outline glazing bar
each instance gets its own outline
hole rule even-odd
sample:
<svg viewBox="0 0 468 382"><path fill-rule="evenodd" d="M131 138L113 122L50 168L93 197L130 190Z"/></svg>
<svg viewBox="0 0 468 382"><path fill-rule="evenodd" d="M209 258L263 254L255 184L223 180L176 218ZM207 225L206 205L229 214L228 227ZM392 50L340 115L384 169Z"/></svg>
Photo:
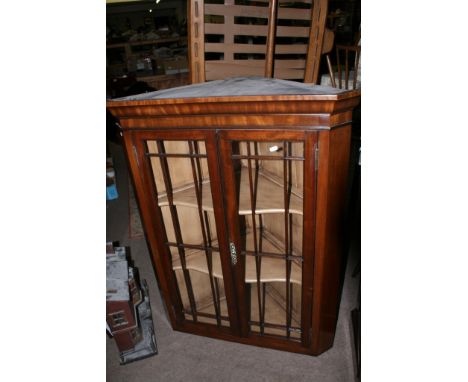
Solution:
<svg viewBox="0 0 468 382"><path fill-rule="evenodd" d="M265 316L266 296L266 284L264 281L262 284L261 282L262 288L262 302L263 300L262 309L260 315L260 324L261 332L262 336L264 334L265 322Z"/></svg>
<svg viewBox="0 0 468 382"><path fill-rule="evenodd" d="M220 325L218 318L219 316L219 319L222 319L221 312L221 307L220 294L219 289L218 278L214 277L213 278L215 287L216 295L216 300L218 308L219 314L217 312L217 317L218 325Z"/></svg>
<svg viewBox="0 0 468 382"><path fill-rule="evenodd" d="M176 298L176 303L174 307L176 311L175 313L177 317L176 319L178 320L183 317L183 313L184 307L183 308L182 298L177 280L177 276L175 270L171 268L171 276L173 277L175 289L174 290ZM151 183L153 187L156 200L158 199L159 195L157 182L155 180L156 178L155 169L152 163L151 158L147 157L147 164L151 172L152 181ZM168 247L167 253L169 260L169 264L173 265L173 254ZM163 217L163 212L161 206L156 203L156 207L160 216ZM149 148L149 142L151 141L146 141L146 143L144 146L144 152L146 153ZM165 227L163 230L163 238L167 241L167 233Z"/></svg>
<svg viewBox="0 0 468 382"><path fill-rule="evenodd" d="M183 244L180 226L176 207L173 203L173 196L172 185L167 158L168 157L160 156L160 162L164 181L171 215L173 223L177 244ZM195 298L194 297L190 274L186 267L185 251L183 247L178 246L178 251L181 263L188 296L194 322L197 322L197 315ZM165 153L164 143L160 140L156 140L159 153Z"/></svg>
<svg viewBox="0 0 468 382"><path fill-rule="evenodd" d="M217 317L217 323L219 327L221 324L221 312L220 297L219 292L218 279L213 276L212 273L213 266L212 261L212 252L210 249L207 255L209 258L210 285L214 285L214 304L215 310ZM201 164L199 158L196 158L196 163L198 174L198 181L199 179L198 187L200 195L200 206L203 199L203 174ZM204 223L207 239L207 247L211 249L212 243L212 237L210 228L208 215L207 211L203 211ZM196 155L200 155L198 141L193 141L194 150Z"/></svg>
<svg viewBox="0 0 468 382"><path fill-rule="evenodd" d="M205 220L207 229L208 244L208 248L211 252L211 250L216 250L212 246L212 238L208 215L207 211L204 211ZM216 298L219 314L220 319L222 319L221 312L220 292L219 291L218 278L214 277L213 276L214 284L215 284ZM219 253L219 248L216 248L216 249ZM218 324L220 325L220 321Z"/></svg>
<svg viewBox="0 0 468 382"><path fill-rule="evenodd" d="M289 275L291 275L291 265L292 267L291 261L293 245L294 240L293 236L292 221L292 214L289 214L289 245L288 256L286 256L289 266ZM293 302L293 287L292 283L290 283L289 288L290 292L290 296L289 300L290 304L289 311L288 323L287 324L289 328L291 326ZM290 178L291 176L291 167L289 170Z"/></svg>
<svg viewBox="0 0 468 382"><path fill-rule="evenodd" d="M260 234L259 245L258 254L263 254L263 235L264 231L263 216L261 213L259 216L259 222L260 226L259 228ZM251 251L245 251L247 253Z"/></svg>
<svg viewBox="0 0 468 382"><path fill-rule="evenodd" d="M256 159L255 160L255 180L254 195L255 207L258 195L258 185L259 173L260 167L258 157L259 157L258 144L257 140L254 143L254 151ZM262 237L264 228L263 223L263 217L260 213L259 218L259 225L260 223L259 232L259 241L257 250L256 254L258 255L259 268L261 271L262 262L262 258L259 254L263 248L263 239ZM261 334L264 335L264 327L263 325L265 317L265 306L266 302L265 297L265 290L266 284L261 282L262 290L262 295L261 302L262 300L261 310L259 311L261 327Z"/></svg>
<svg viewBox="0 0 468 382"><path fill-rule="evenodd" d="M234 159L246 159L267 160L282 160L293 161L291 160L298 161L304 161L304 157L296 156L277 156L257 155L245 155L236 154L232 155L233 160Z"/></svg>
<svg viewBox="0 0 468 382"><path fill-rule="evenodd" d="M179 158L207 158L207 154L191 154L171 153L148 153L148 152L144 154L149 157L161 157L166 158L170 157Z"/></svg>
<svg viewBox="0 0 468 382"><path fill-rule="evenodd" d="M209 257L210 284L215 287L213 292L214 296L214 304L215 310L217 317L217 323L219 327L221 324L221 309L219 292L218 281L212 274L213 265L212 260L212 251L207 252L207 258ZM201 202L203 199L203 176L202 169L199 157L197 157L196 162L197 167L199 184L198 186L199 190L200 198L199 208L201 209ZM212 238L211 233L207 211L203 211L204 223L207 239L207 246L211 247L212 242ZM198 141L193 141L194 150L196 155L201 155L199 149Z"/></svg>
<svg viewBox="0 0 468 382"><path fill-rule="evenodd" d="M208 249L219 251L219 248L216 248L212 246L212 238L210 226L209 222L208 215L207 211L204 211L205 220L207 229L208 245Z"/></svg>
<svg viewBox="0 0 468 382"><path fill-rule="evenodd" d="M254 256L265 257L276 258L292 260L303 262L303 258L302 256L292 255L285 256L284 254L273 253L269 252L264 252L258 251L260 252L256 253L253 251L242 251L241 250L240 255L247 256Z"/></svg>
<svg viewBox="0 0 468 382"><path fill-rule="evenodd" d="M256 217L255 213L256 205L256 200L255 196L256 192L254 182L252 178L252 166L251 151L250 142L245 142L247 143L248 163L249 185L250 196L251 204L252 228L253 232L254 244L254 249L255 253L258 253L258 245L256 225ZM257 292L258 307L259 317L262 311L261 290L261 284L260 280L261 270L261 258L257 256L255 259L256 265Z"/></svg>
<svg viewBox="0 0 468 382"><path fill-rule="evenodd" d="M219 248L217 247L213 247L208 244L208 246L206 247L202 245L188 244L180 244L172 242L166 242L165 244L171 247L175 247L186 248L191 249L212 251L219 252Z"/></svg>
<svg viewBox="0 0 468 382"><path fill-rule="evenodd" d="M201 317L212 318L212 319L216 319L216 317L215 315L210 313L198 312L197 315ZM229 323L229 317L227 316L220 316L222 321L228 321ZM191 313L189 312L184 312L184 314L188 314L191 315Z"/></svg>
<svg viewBox="0 0 468 382"><path fill-rule="evenodd" d="M301 329L298 327L292 327L286 328L286 326L285 325L270 323L266 322L262 325L266 328L279 329L287 330L286 329L290 332L294 332L301 333ZM249 321L250 326L251 325L260 326L260 322L258 321Z"/></svg>
<svg viewBox="0 0 468 382"><path fill-rule="evenodd" d="M290 254L290 222L289 205L291 190L291 162L284 160L283 163L283 177L284 185L283 183L284 203L284 224L285 246L285 255L286 277L286 326L289 330L291 324L290 319L291 314L290 309L290 288L291 262L287 258ZM284 157L289 156L291 152L291 143L285 140L283 145L284 149L283 153ZM290 338L290 333L287 329L286 334L287 338Z"/></svg>

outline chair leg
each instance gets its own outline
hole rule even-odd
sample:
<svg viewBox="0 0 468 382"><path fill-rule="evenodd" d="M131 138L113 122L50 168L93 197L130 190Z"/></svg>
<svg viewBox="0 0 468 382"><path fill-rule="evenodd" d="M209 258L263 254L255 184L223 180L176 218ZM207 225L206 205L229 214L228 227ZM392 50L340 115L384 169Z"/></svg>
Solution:
<svg viewBox="0 0 468 382"><path fill-rule="evenodd" d="M341 71L341 66L339 54L340 52L337 46L336 51L337 66L338 74L339 87L340 89L342 88L342 84L341 77L342 76Z"/></svg>
<svg viewBox="0 0 468 382"><path fill-rule="evenodd" d="M345 50L345 89L348 90L349 74L349 68L348 61L349 51L347 47Z"/></svg>
<svg viewBox="0 0 468 382"><path fill-rule="evenodd" d="M360 48L358 47L357 46L356 50L354 68L354 74L353 85L353 89L356 89L357 79L357 74L359 64L360 56Z"/></svg>
<svg viewBox="0 0 468 382"><path fill-rule="evenodd" d="M326 57L328 69L332 86L332 87L336 88L336 85L334 73L331 63L329 55L330 54L326 54Z"/></svg>

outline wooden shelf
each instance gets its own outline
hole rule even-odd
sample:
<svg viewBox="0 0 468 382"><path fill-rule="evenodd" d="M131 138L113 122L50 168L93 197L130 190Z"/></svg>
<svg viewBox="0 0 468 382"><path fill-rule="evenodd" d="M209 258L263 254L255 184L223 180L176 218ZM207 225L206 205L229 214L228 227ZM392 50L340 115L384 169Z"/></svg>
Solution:
<svg viewBox="0 0 468 382"><path fill-rule="evenodd" d="M155 40L130 41L126 42L118 43L113 43L107 44L106 48L120 48L128 46L154 45L173 42L182 42L187 40L187 38L185 37L175 37L173 38L163 38Z"/></svg>
<svg viewBox="0 0 468 382"><path fill-rule="evenodd" d="M178 206L184 206L194 208L198 208L197 200L195 190L195 188L192 184L191 186L183 187L173 191L173 203ZM212 199L210 181L204 181L202 188L202 209L208 211L213 212L213 204ZM158 198L158 205L162 207L165 206L169 206L169 202L165 193Z"/></svg>
<svg viewBox="0 0 468 382"><path fill-rule="evenodd" d="M187 72L183 73L169 74L149 75L142 75L136 76L137 80L148 82L156 82L160 81L171 80L177 77L179 77L188 76Z"/></svg>
<svg viewBox="0 0 468 382"><path fill-rule="evenodd" d="M279 258L262 257L261 264L260 282L286 282L286 260ZM207 274L209 274L205 251L191 250L193 251L186 251L186 265L187 269L193 270ZM246 268L245 283L257 283L255 257L250 255L246 257ZM291 283L302 284L302 268L295 261L291 261L291 274L290 279ZM278 253L277 245L272 241L272 234L267 231L263 236L263 252ZM219 252L213 252L212 258L213 268L212 272L214 277L222 279L223 277ZM173 254L173 270L181 270L182 266L178 254ZM247 232L247 243L252 242L253 238L252 232Z"/></svg>
<svg viewBox="0 0 468 382"><path fill-rule="evenodd" d="M209 274L206 256L204 251L186 251L186 265L187 269ZM212 258L213 268L212 272L214 277L222 279L223 278L221 264L220 260L220 256L218 252L213 252ZM174 270L182 270L181 262L178 254L173 254L173 262L172 262Z"/></svg>
<svg viewBox="0 0 468 382"><path fill-rule="evenodd" d="M278 213L284 213L284 194L283 187L279 181L275 181L271 176L267 177L264 173L259 172L258 188L257 195L257 203L255 211L256 214ZM250 198L248 168L242 168L241 175L239 210L239 215L251 215L251 203ZM195 190L193 186L174 191L173 198L175 205L198 208L197 200ZM213 211L210 182L208 181L203 184L202 191L202 209L208 211ZM301 215L303 214L302 206L303 202L302 198L294 194L291 194L289 210L289 213ZM168 206L169 204L166 194L159 198L158 202L159 206Z"/></svg>
<svg viewBox="0 0 468 382"><path fill-rule="evenodd" d="M136 80L146 82L148 86L152 87L159 90L187 85L189 84L189 68L178 68L179 73L175 73L173 68L171 72L163 67L164 63L170 62L163 59L157 59L159 68L153 67L155 74L149 74L139 73L136 67L136 63L132 64L129 62L132 58L136 59L143 53L139 50L143 49L154 59L156 59L151 51L152 47L163 46L171 46L176 43L180 49L184 48L187 43L187 36L180 37L162 38L155 40L131 41L116 43L108 43L106 47L110 57L115 57L109 60L118 64L107 64L107 72L110 77L117 78L129 73L136 75ZM175 49L173 53L177 54Z"/></svg>
<svg viewBox="0 0 468 382"><path fill-rule="evenodd" d="M257 202L255 210L256 214L275 213L284 213L284 196L283 185L278 181L270 176L267 177L264 173L259 172L258 188L257 193ZM239 211L239 215L251 215L251 204L249 186L249 177L247 168L242 168L241 177ZM302 215L302 206L303 202L301 198L294 194L291 194L289 209L290 213Z"/></svg>

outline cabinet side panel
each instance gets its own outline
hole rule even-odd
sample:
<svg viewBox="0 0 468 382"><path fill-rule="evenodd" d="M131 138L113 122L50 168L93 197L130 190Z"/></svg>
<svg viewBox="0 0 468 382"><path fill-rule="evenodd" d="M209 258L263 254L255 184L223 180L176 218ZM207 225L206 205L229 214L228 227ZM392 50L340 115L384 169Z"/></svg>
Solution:
<svg viewBox="0 0 468 382"><path fill-rule="evenodd" d="M319 161L317 199L317 225L315 251L313 308L312 317L312 350L314 354L318 354L330 348L333 343L338 313L341 263L344 242L343 225L346 186L350 148L351 126L349 125L330 131L319 133Z"/></svg>

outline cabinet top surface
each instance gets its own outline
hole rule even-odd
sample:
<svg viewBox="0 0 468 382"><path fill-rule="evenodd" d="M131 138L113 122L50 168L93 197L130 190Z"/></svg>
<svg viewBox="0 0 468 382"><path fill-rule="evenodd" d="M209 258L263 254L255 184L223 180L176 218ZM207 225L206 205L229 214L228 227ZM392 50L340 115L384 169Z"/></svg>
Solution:
<svg viewBox="0 0 468 382"><path fill-rule="evenodd" d="M200 101L216 98L220 101L224 98L229 101L242 100L246 100L246 98L255 98L255 96L277 98L283 100L295 100L299 98L305 100L336 100L344 98L359 96L359 91L353 91L283 80L259 77L239 77L214 81L168 89L120 98L108 101L108 106L124 103L128 105L146 104L166 100L166 101L193 102L196 98Z"/></svg>

